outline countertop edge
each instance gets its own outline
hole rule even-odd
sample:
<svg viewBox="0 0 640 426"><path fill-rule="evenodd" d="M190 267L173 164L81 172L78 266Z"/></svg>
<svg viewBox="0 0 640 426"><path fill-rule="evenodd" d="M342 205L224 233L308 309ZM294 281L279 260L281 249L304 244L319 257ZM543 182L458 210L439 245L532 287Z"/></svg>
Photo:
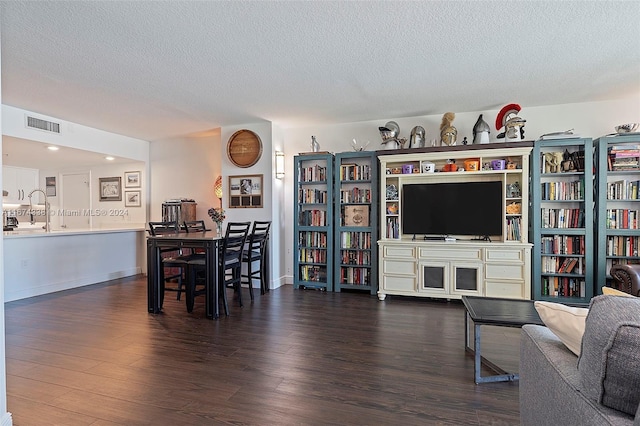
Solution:
<svg viewBox="0 0 640 426"><path fill-rule="evenodd" d="M145 227L132 227L130 228L115 228L111 229L107 228L95 229L58 230L54 230L50 232L44 232L44 230L7 231L3 231L3 239L29 238L52 237L72 236L77 235L100 234L112 233L135 232L145 232Z"/></svg>

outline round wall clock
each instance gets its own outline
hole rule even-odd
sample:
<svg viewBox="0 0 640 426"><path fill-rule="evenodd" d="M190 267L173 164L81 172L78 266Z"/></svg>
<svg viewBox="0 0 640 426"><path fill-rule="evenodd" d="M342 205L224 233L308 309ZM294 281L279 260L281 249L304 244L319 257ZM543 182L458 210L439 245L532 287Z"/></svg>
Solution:
<svg viewBox="0 0 640 426"><path fill-rule="evenodd" d="M230 138L227 145L227 154L230 161L235 165L242 168L246 168L255 165L261 157L262 151L262 143L258 135L252 131L245 129L235 132Z"/></svg>

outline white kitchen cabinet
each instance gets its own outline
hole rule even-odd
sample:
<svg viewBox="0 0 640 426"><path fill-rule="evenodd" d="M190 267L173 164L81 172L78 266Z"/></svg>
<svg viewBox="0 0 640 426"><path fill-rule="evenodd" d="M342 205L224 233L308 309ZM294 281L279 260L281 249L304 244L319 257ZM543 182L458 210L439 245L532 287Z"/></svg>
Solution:
<svg viewBox="0 0 640 426"><path fill-rule="evenodd" d="M9 166L3 166L3 190L7 192L7 196L3 196L3 203L16 204L29 204L28 194L34 189L38 188L39 184L39 170L37 169ZM39 203L41 193L33 194L32 199L33 203Z"/></svg>

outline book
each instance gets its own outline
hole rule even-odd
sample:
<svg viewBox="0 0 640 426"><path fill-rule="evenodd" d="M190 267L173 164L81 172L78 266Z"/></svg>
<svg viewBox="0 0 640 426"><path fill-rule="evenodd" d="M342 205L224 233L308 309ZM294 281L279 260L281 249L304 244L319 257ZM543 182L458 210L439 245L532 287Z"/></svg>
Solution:
<svg viewBox="0 0 640 426"><path fill-rule="evenodd" d="M344 207L344 226L369 226L369 205L351 205Z"/></svg>

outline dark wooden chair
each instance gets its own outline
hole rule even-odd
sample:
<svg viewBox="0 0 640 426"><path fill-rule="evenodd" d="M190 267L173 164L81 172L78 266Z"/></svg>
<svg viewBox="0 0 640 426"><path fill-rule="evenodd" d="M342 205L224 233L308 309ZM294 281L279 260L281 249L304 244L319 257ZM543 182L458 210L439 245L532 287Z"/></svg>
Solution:
<svg viewBox="0 0 640 426"><path fill-rule="evenodd" d="M181 294L184 290L184 282L186 279L186 273L187 263L189 259L189 255L185 255L180 251L173 249L166 249L160 251L162 258L162 265L159 278L161 287L161 306L164 299L164 295L165 291L170 291L177 292L177 300L180 300ZM167 221L163 222L149 222L149 233L153 236L165 234L172 234L180 232L180 228L176 221L170 222ZM166 286L167 282L171 282L177 280L177 286ZM178 269L177 273L171 272L168 274L165 273L165 269L174 270Z"/></svg>
<svg viewBox="0 0 640 426"><path fill-rule="evenodd" d="M202 232L207 231L204 220L194 220L192 221L184 221L183 224L183 228L187 233L192 232Z"/></svg>
<svg viewBox="0 0 640 426"><path fill-rule="evenodd" d="M271 221L254 221L252 229L247 239L248 243L243 255L242 262L246 264L247 272L241 276L244 280L241 283L248 283L250 295L252 301L254 299L253 290L253 280L259 280L260 284L261 294L265 294L268 289L267 264L267 248ZM254 270L253 266L255 262L259 262L259 267Z"/></svg>
<svg viewBox="0 0 640 426"><path fill-rule="evenodd" d="M228 222L225 234L220 251L219 260L219 267L218 288L224 304L225 314L229 315L228 303L226 295L226 288L230 285L237 293L240 306L243 306L240 289L242 257L251 222ZM206 288L201 289L197 289L196 273L200 270L205 267L205 259L201 257L192 258L188 263L190 277L187 284L191 286L190 293L193 296L188 298L187 303L187 311L192 313L195 297L206 292Z"/></svg>

